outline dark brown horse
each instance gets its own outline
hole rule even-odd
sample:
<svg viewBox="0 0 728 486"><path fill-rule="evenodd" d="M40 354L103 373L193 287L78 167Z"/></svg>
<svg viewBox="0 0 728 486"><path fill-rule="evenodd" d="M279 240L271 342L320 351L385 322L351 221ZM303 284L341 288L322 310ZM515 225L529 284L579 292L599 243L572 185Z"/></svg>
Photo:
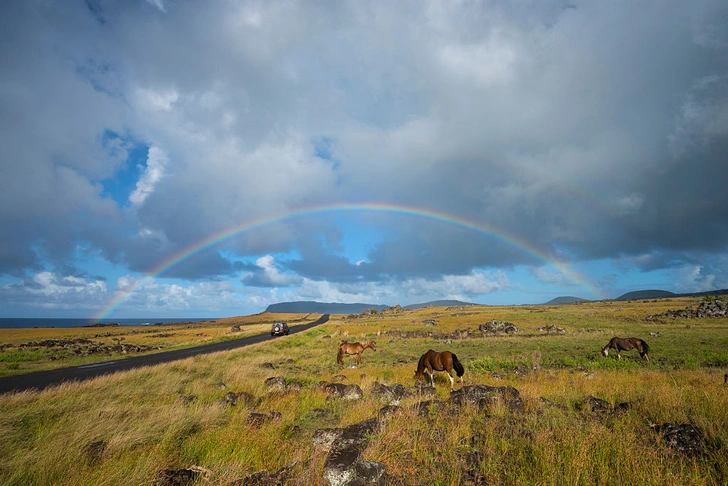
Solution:
<svg viewBox="0 0 728 486"><path fill-rule="evenodd" d="M464 368L455 355L449 351L437 352L431 349L424 353L419 360L415 374L416 380L424 380L424 371L427 370L430 377L431 386L434 386L434 371L445 371L451 383L451 390L454 386L454 380L450 372L454 369L460 380L462 386L463 381Z"/></svg>
<svg viewBox="0 0 728 486"><path fill-rule="evenodd" d="M360 363L362 354L365 349L370 348L375 351L376 351L375 341L363 342L348 342L344 341L339 345L337 358L337 362L339 365L343 365L343 359L344 355L357 355L356 362L358 366Z"/></svg>
<svg viewBox="0 0 728 486"><path fill-rule="evenodd" d="M616 350L618 358L621 359L620 351L626 351L636 349L639 351L641 357L649 361L649 347L646 342L641 339L632 337L624 339L623 338L613 337L605 347L601 351L604 357L608 356L609 349L613 349Z"/></svg>

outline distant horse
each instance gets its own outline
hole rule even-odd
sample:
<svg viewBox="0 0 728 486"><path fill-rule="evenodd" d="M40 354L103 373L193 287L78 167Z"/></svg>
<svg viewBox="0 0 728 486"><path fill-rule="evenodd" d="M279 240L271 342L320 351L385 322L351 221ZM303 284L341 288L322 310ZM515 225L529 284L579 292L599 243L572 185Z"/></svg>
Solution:
<svg viewBox="0 0 728 486"><path fill-rule="evenodd" d="M338 350L337 361L338 365L343 365L343 359L344 355L357 355L356 362L358 367L360 363L362 354L365 349L370 348L375 351L376 351L375 341L363 342L345 342L340 343Z"/></svg>
<svg viewBox="0 0 728 486"><path fill-rule="evenodd" d="M451 383L451 390L454 386L454 380L450 372L454 369L460 379L461 386L465 380L463 380L464 368L455 355L449 351L437 352L431 349L424 353L419 360L415 374L416 380L424 380L424 371L427 370L430 377L431 386L434 386L434 371L445 371Z"/></svg>
<svg viewBox="0 0 728 486"><path fill-rule="evenodd" d="M609 342L602 350L601 352L604 357L608 356L609 349L613 349L617 351L618 358L621 359L620 351L626 351L636 349L639 351L641 357L649 361L649 355L648 357L649 347L646 342L641 339L632 337L624 339L623 338L613 337Z"/></svg>

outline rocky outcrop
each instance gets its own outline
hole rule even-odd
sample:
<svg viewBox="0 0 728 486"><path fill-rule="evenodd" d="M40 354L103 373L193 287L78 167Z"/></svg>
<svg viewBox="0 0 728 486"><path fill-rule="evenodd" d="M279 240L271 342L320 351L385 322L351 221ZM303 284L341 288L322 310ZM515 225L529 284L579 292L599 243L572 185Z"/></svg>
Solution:
<svg viewBox="0 0 728 486"><path fill-rule="evenodd" d="M471 385L465 386L458 390L451 392L450 401L458 406L469 405L475 406L481 410L491 408L495 406L504 406L509 410L513 412L524 412L524 406L519 393L517 389L509 386L495 387L484 385Z"/></svg>
<svg viewBox="0 0 728 486"><path fill-rule="evenodd" d="M222 401L226 405L231 406L235 406L239 403L242 403L246 405L250 405L254 403L256 399L254 395L244 391L242 392L227 392Z"/></svg>
<svg viewBox="0 0 728 486"><path fill-rule="evenodd" d="M375 417L343 428L331 433L334 438L331 444L329 453L324 464L323 479L331 486L340 486L358 484L378 484L385 472L385 468L382 464L361 460L361 455L366 445L368 435L379 431L380 423Z"/></svg>
<svg viewBox="0 0 728 486"><path fill-rule="evenodd" d="M264 471L255 472L235 481L231 482L229 486L284 486L297 462L295 461L272 473Z"/></svg>
<svg viewBox="0 0 728 486"><path fill-rule="evenodd" d="M696 457L704 454L704 435L700 427L690 424L676 424L666 423L659 427L659 431L670 448L689 457Z"/></svg>
<svg viewBox="0 0 728 486"><path fill-rule="evenodd" d="M337 383L320 382L316 387L322 390L331 398L337 398L347 400L358 400L363 398L363 393L360 387L355 384L348 385Z"/></svg>
<svg viewBox="0 0 728 486"><path fill-rule="evenodd" d="M699 304L697 310L690 305L683 310L669 310L660 314L649 315L646 320L658 320L662 318L717 318L726 317L728 314L728 303L718 300L712 301L704 301Z"/></svg>
<svg viewBox="0 0 728 486"><path fill-rule="evenodd" d="M246 425L252 428L258 428L265 424L274 420L280 419L282 415L279 411L275 410L271 410L263 413L251 412L248 417L246 421Z"/></svg>
<svg viewBox="0 0 728 486"><path fill-rule="evenodd" d="M537 331L540 332L544 332L548 334L566 334L566 330L565 328L561 328L555 325L549 325L551 326L546 326L538 328Z"/></svg>
<svg viewBox="0 0 728 486"><path fill-rule="evenodd" d="M506 321L492 320L484 324L479 324L479 329L484 335L515 334L519 332L519 329L513 324Z"/></svg>

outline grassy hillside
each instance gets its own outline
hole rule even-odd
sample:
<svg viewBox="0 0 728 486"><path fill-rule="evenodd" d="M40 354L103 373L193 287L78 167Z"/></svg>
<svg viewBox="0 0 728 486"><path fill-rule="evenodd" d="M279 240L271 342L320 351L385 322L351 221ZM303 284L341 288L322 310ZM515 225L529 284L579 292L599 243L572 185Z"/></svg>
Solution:
<svg viewBox="0 0 728 486"><path fill-rule="evenodd" d="M716 485L728 483L728 387L722 378L728 370L728 319L646 320L647 316L696 304L698 299L676 299L645 302L606 302L553 306L488 307L476 306L390 311L354 318L339 317L315 329L238 350L202 356L36 392L0 395L0 485L45 485L154 484L160 471L199 467L195 484L253 484L242 480L255 472L292 467L288 485L327 485L322 476L326 452L313 446L312 439L318 429L348 426L376 416L385 404L371 393L375 383L411 386L418 357L429 349L453 351L464 365L466 385L512 386L519 391L525 410L519 413L500 406L485 410L449 404L449 381L438 373L435 399L445 404L424 414L418 413L422 396L407 397L381 431L371 434L362 458L385 465L390 484L418 485L497 484L619 484ZM657 429L664 423L691 423L703 430L705 453L692 458L671 449ZM651 362L641 361L636 351L622 352L622 361L598 353L613 335L642 337L651 345ZM373 340L378 351L365 350L360 368L350 368L351 356L340 369L335 360L339 341ZM362 400L332 399L316 385L323 380L357 385L364 391ZM477 328L492 319L510 321L521 330L517 335L485 336ZM590 395L604 400L611 406L629 403L622 414L592 412L586 404ZM281 392L268 389L265 380L278 376L297 386ZM250 413L280 412L280 416L259 426L248 423ZM246 392L254 398L230 406L223 401L228 392Z"/></svg>

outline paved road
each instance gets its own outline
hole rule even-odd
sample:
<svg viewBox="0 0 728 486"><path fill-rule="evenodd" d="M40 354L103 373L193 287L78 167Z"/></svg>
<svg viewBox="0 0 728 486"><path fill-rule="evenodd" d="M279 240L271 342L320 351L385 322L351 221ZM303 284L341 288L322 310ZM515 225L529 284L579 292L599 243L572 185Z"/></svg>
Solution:
<svg viewBox="0 0 728 486"><path fill-rule="evenodd" d="M82 366L35 372L21 375L0 378L0 393L33 389L42 390L49 386L68 381L81 381L95 377L145 366L149 366L186 358L197 355L229 350L273 339L285 339L285 337L271 337L269 333L223 342L141 356L126 358L120 360ZM290 327L290 334L298 333L327 322L330 314L326 314L314 322Z"/></svg>

